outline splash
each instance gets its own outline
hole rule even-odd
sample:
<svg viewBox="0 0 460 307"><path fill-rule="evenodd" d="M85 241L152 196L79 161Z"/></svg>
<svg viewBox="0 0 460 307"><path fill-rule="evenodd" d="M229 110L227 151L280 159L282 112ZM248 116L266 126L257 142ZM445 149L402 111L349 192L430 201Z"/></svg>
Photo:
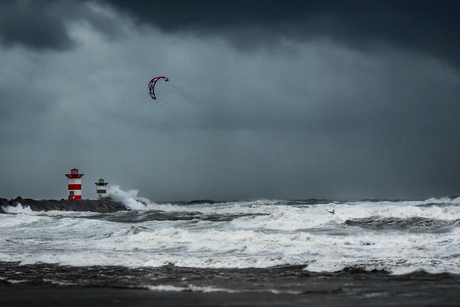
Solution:
<svg viewBox="0 0 460 307"><path fill-rule="evenodd" d="M141 197L138 197L139 190L135 190L123 191L118 185L114 185L109 187L107 191L108 196L109 196L115 200L121 202L125 205L132 210L145 210L152 209L155 203L151 203L149 199Z"/></svg>
<svg viewBox="0 0 460 307"><path fill-rule="evenodd" d="M2 206L2 208L6 213L15 214L23 213L28 214L32 214L34 213L28 205L24 206L20 203L18 202L16 206Z"/></svg>

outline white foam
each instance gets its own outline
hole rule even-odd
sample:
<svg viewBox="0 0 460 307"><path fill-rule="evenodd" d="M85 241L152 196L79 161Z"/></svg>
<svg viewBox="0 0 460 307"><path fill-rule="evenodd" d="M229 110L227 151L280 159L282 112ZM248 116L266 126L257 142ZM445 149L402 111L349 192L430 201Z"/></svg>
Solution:
<svg viewBox="0 0 460 307"><path fill-rule="evenodd" d="M6 213L15 214L21 214L19 213L26 214L32 214L34 213L28 205L24 206L20 203L19 202L15 205L17 206L2 206L2 208Z"/></svg>
<svg viewBox="0 0 460 307"><path fill-rule="evenodd" d="M384 270L398 274L422 270L435 273L446 272L460 274L458 263L460 240L460 228L452 226L449 231L437 232L412 232L404 230L370 230L344 224L346 220L373 217L413 218L417 217L453 221L460 219L459 205L453 204L423 206L433 202L361 202L303 206L290 206L278 201L260 201L215 204L173 205L158 205L142 199L142 208L170 211L200 212L204 215L234 215L230 221L196 220L175 220L159 221L146 219L140 222L127 223L124 217L134 212L115 212L110 219L94 217L89 214L58 212L37 214L21 213L0 215L0 261L18 261L22 264L51 263L74 266L115 265L130 267L155 267L169 265L203 268L264 268L283 265L304 265L307 270L315 272L330 272L352 267L367 270ZM120 199L135 201L133 208L139 205L136 191L123 192L117 187ZM141 210L136 216L152 217L152 213ZM335 210L335 215L328 213L325 209ZM118 217L125 222L114 222Z"/></svg>
<svg viewBox="0 0 460 307"><path fill-rule="evenodd" d="M13 227L26 226L37 222L41 220L41 217L33 215L30 215L26 213L18 213L13 215L11 214L0 214L0 229L12 229Z"/></svg>
<svg viewBox="0 0 460 307"><path fill-rule="evenodd" d="M340 270L348 266L393 271L397 269L408 268L431 270L453 270L449 259L455 256L456 251L451 250L452 244L458 244L457 234L423 234L391 235L331 236L306 233L280 234L240 230L234 232L210 230L198 233L172 228L144 231L134 234L126 228L117 230L109 237L102 236L81 238L64 241L40 242L48 248L24 255L21 257L22 264L45 263L55 263L65 265L85 266L96 265L120 265L132 267L174 265L184 267L217 268L246 268L251 267L260 268L281 265L308 265L308 271L333 271ZM22 247L35 246L37 241L24 242ZM431 259L439 259L435 268L431 263ZM410 265L405 259L412 259ZM1 254L0 259L7 261ZM64 248L66 253L59 252Z"/></svg>
<svg viewBox="0 0 460 307"><path fill-rule="evenodd" d="M220 288L209 286L198 286L191 284L183 286L165 285L146 286L147 289L154 291L177 292L195 292L210 293L214 292L237 293L246 293L250 292L255 293L263 293L284 294L290 294L297 295L303 293L300 291L283 290L267 289L245 290L243 289L237 290L225 288Z"/></svg>
<svg viewBox="0 0 460 307"><path fill-rule="evenodd" d="M204 287L196 286L192 284L188 284L190 285L179 287L180 286L167 285L147 286L148 289L154 291L158 291L179 292L201 292L205 293L218 292L234 293L238 292L232 289L219 288L211 287Z"/></svg>

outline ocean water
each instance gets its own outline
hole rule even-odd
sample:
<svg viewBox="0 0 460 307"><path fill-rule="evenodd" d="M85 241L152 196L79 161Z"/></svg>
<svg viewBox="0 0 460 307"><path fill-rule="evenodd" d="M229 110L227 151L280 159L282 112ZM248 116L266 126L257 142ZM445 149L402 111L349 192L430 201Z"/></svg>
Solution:
<svg viewBox="0 0 460 307"><path fill-rule="evenodd" d="M311 298L341 301L348 299L377 302L382 305L406 304L423 305L460 305L460 198L445 198L420 201L394 201L378 200L356 201L306 200L263 200L210 203L205 201L189 203L155 203L137 196L137 191L124 192L116 186L109 190L111 196L125 204L128 211L105 214L90 212L34 212L25 206L3 208L7 214L0 214L0 283L12 285L63 287L101 287L135 289L167 292L230 293L282 295L296 301Z"/></svg>

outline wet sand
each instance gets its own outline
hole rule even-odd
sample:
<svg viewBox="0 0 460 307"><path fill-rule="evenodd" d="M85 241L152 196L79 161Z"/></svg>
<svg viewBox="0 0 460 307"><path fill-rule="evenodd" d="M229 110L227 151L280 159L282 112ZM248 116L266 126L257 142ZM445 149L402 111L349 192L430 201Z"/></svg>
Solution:
<svg viewBox="0 0 460 307"><path fill-rule="evenodd" d="M0 285L0 306L4 307L15 306L59 307L66 306L72 307L81 306L118 306L129 307L152 306L322 306L326 307L335 306L351 307L356 306L458 306L457 300L447 297L424 297L416 298L403 295L390 297L364 297L344 296L330 293L318 294L306 294L298 295L263 293L236 293L214 292L210 293L196 292L183 292L157 291L134 289L106 288L58 287L47 287L35 286Z"/></svg>
<svg viewBox="0 0 460 307"><path fill-rule="evenodd" d="M39 287L35 288L9 287L2 287L0 290L0 306L45 306L49 307L56 306L124 306L128 307L149 306L297 306L304 306L309 299L302 300L296 297L283 295L269 294L246 294L222 293L182 292L156 291L133 289L95 288L45 288Z"/></svg>

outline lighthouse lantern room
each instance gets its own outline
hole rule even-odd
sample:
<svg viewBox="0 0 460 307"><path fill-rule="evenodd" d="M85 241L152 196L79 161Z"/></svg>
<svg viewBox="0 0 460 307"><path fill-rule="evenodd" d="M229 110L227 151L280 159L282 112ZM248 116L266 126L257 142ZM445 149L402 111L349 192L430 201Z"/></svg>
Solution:
<svg viewBox="0 0 460 307"><path fill-rule="evenodd" d="M71 200L75 199L76 200L81 200L81 177L85 174L78 174L78 169L74 168L73 167L70 174L65 174L65 175L68 179L68 199Z"/></svg>
<svg viewBox="0 0 460 307"><path fill-rule="evenodd" d="M95 183L97 187L97 193L98 199L102 198L106 196L106 185L109 183L105 182L104 183L104 179L99 179L99 182Z"/></svg>

